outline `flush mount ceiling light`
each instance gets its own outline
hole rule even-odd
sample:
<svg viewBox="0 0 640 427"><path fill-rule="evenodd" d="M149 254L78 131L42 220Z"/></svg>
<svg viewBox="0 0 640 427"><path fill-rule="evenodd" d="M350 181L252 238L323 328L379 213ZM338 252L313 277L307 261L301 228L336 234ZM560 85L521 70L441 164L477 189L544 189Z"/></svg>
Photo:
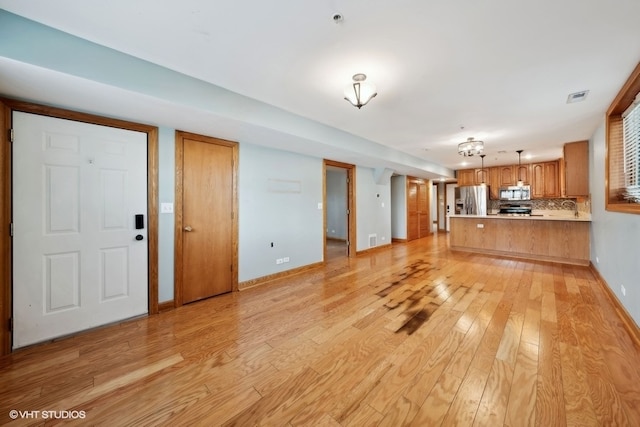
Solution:
<svg viewBox="0 0 640 427"><path fill-rule="evenodd" d="M476 154L481 154L483 150L484 146L483 141L478 141L471 137L465 142L458 144L458 154L466 156L472 156Z"/></svg>
<svg viewBox="0 0 640 427"><path fill-rule="evenodd" d="M375 85L365 81L366 79L366 74L359 73L352 76L353 83L347 86L344 91L345 100L349 101L351 104L359 109L368 103L371 99L377 95Z"/></svg>

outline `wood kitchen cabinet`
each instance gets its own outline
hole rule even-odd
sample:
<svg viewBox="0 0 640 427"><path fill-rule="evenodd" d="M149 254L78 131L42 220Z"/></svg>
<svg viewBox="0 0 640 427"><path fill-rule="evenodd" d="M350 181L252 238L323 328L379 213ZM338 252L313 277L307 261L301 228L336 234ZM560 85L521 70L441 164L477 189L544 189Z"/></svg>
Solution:
<svg viewBox="0 0 640 427"><path fill-rule="evenodd" d="M507 165L503 166L498 166L498 179L499 179L498 183L499 187L511 186L516 184L516 177L515 172L517 166L513 165Z"/></svg>
<svg viewBox="0 0 640 427"><path fill-rule="evenodd" d="M457 180L458 186L473 185L475 185L475 170L473 169L466 169L464 170L458 170L457 173Z"/></svg>
<svg viewBox="0 0 640 427"><path fill-rule="evenodd" d="M474 173L475 179L474 185L480 185L483 183L489 185L489 171L488 167L483 169L475 169L475 175Z"/></svg>
<svg viewBox="0 0 640 427"><path fill-rule="evenodd" d="M553 198L561 196L560 186L559 171L560 165L558 161L535 163L531 165L531 194L532 198Z"/></svg>
<svg viewBox="0 0 640 427"><path fill-rule="evenodd" d="M590 221L532 219L520 218L480 217L476 218L451 216L450 221L451 228L450 235L450 246L452 250L457 250L522 258L580 265L589 265L590 255L589 249L590 241Z"/></svg>
<svg viewBox="0 0 640 427"><path fill-rule="evenodd" d="M530 175L531 165L529 164L522 164L514 166L514 171L515 175L514 177L516 182L519 180L523 181L524 185L531 185Z"/></svg>
<svg viewBox="0 0 640 427"><path fill-rule="evenodd" d="M568 143L563 146L564 186L563 196L570 197L589 196L589 181L588 158L588 141L577 141L579 142Z"/></svg>

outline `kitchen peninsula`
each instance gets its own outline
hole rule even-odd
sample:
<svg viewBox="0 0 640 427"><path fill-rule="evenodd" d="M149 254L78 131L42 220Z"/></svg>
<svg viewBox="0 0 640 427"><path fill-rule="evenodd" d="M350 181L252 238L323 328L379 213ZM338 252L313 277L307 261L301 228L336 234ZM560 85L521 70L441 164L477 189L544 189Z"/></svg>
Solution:
<svg viewBox="0 0 640 427"><path fill-rule="evenodd" d="M578 216L568 213L559 212L555 214L535 215L530 216L476 215L450 215L450 248L456 250L555 262L568 264L589 265L590 259L590 215L582 213Z"/></svg>

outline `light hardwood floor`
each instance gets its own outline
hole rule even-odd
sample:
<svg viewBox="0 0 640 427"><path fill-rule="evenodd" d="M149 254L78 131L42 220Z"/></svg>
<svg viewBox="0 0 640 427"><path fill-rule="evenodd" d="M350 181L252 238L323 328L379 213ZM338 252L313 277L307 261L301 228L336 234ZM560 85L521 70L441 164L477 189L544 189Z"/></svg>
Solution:
<svg viewBox="0 0 640 427"><path fill-rule="evenodd" d="M158 315L130 321L20 351L0 360L0 422L9 423L9 410L85 410L77 425L186 425L435 426L439 425L480 426L640 426L640 354L588 268L449 252L445 235L441 234L351 259L339 258L322 268L262 286L195 303ZM10 425L41 424L41 419L18 419Z"/></svg>

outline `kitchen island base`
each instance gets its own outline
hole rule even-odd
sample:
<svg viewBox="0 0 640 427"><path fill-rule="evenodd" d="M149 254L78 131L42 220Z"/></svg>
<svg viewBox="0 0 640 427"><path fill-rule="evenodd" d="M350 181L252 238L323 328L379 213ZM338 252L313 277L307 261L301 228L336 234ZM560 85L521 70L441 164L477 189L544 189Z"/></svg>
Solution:
<svg viewBox="0 0 640 427"><path fill-rule="evenodd" d="M556 220L550 221L521 218L515 219L484 216L472 217L460 217L450 216L450 248L454 250L546 261L587 266L590 262L590 222L570 220Z"/></svg>

